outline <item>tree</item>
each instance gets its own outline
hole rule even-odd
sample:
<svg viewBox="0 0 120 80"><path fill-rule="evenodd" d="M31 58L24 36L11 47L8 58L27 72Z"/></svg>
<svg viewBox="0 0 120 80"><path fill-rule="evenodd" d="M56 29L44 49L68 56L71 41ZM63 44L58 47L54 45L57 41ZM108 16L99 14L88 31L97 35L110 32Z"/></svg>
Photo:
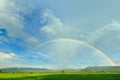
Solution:
<svg viewBox="0 0 120 80"><path fill-rule="evenodd" d="M0 70L0 73L2 73L2 70Z"/></svg>
<svg viewBox="0 0 120 80"><path fill-rule="evenodd" d="M60 72L64 73L66 71L63 70Z"/></svg>

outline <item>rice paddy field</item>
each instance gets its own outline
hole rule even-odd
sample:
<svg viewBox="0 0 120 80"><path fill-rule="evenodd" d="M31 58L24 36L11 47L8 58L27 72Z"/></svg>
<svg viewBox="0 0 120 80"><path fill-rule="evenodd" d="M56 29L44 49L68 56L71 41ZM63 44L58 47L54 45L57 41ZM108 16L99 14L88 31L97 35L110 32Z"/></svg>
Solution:
<svg viewBox="0 0 120 80"><path fill-rule="evenodd" d="M56 73L0 73L0 80L120 80L120 73L62 73L64 74Z"/></svg>

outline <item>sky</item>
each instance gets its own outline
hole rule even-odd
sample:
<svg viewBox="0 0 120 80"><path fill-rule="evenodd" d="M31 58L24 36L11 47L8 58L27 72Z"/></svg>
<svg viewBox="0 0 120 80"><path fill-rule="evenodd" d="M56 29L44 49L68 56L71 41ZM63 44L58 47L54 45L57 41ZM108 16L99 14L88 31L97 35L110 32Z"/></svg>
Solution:
<svg viewBox="0 0 120 80"><path fill-rule="evenodd" d="M0 68L15 67L28 67L51 68L55 69L68 68L82 68L90 66L120 66L120 17L120 13L119 8L120 10L119 0L63 0L0 0Z"/></svg>

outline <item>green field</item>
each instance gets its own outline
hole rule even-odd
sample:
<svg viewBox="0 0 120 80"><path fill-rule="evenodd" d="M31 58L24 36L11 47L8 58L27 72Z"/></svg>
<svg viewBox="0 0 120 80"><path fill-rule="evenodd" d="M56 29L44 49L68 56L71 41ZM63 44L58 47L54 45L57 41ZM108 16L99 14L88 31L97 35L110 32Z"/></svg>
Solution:
<svg viewBox="0 0 120 80"><path fill-rule="evenodd" d="M62 74L54 73L50 74L52 73L31 73L33 74L27 73L1 73L0 76L0 80L120 80L120 73L108 73L110 74L106 73L91 73L93 74L87 73L82 74L84 73L73 73L75 74L71 73L66 73Z"/></svg>

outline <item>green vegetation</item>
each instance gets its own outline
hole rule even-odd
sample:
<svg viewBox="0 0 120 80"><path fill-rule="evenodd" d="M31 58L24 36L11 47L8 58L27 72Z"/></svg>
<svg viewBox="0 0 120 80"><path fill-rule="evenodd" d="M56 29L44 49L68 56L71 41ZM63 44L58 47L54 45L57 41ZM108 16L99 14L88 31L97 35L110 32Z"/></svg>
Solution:
<svg viewBox="0 0 120 80"><path fill-rule="evenodd" d="M0 70L0 73L2 73L2 70Z"/></svg>
<svg viewBox="0 0 120 80"><path fill-rule="evenodd" d="M120 73L90 73L92 74L88 73L73 73L75 74L71 73L66 73L62 74L54 73L0 73L0 80L120 80Z"/></svg>

